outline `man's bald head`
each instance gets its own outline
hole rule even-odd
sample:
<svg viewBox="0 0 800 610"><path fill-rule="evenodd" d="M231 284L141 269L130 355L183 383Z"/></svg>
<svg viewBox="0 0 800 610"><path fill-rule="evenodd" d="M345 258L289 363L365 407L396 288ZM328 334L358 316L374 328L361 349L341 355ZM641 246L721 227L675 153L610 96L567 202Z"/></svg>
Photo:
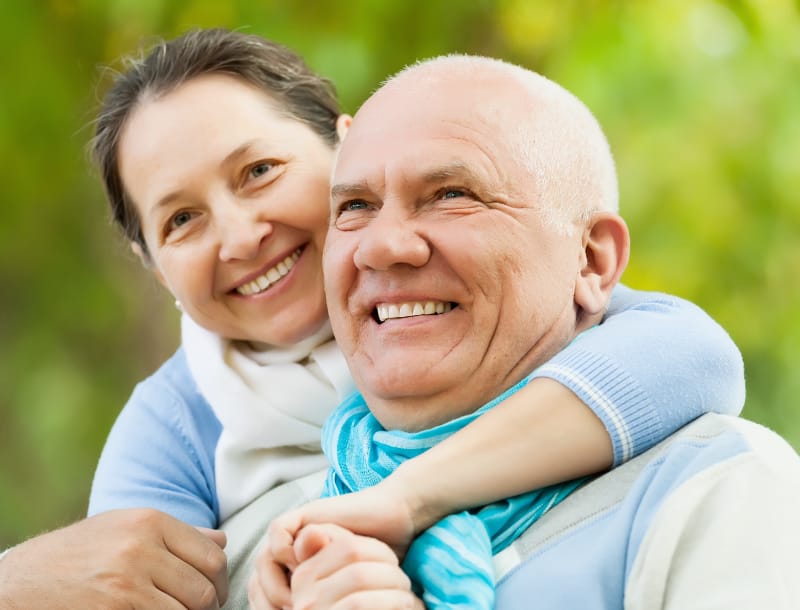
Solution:
<svg viewBox="0 0 800 610"><path fill-rule="evenodd" d="M449 56L414 65L389 80L358 111L339 151L331 187L332 222L325 245L324 270L328 308L335 334L368 405L384 426L419 430L474 410L518 381L601 318L612 289L627 261L628 239L625 223L616 215L617 193L614 166L605 137L589 111L572 95L543 77L502 62L479 57Z"/></svg>
<svg viewBox="0 0 800 610"><path fill-rule="evenodd" d="M556 83L539 74L505 61L481 56L449 55L426 60L407 67L388 79L362 107L357 115L369 112L383 113L383 104L387 97L400 95L408 99L409 109L416 102L421 109L437 94L446 94L449 87L466 86L472 95L479 91L486 96L487 104L482 110L486 121L501 129L516 158L535 179L537 190L533 194L543 213L560 226L570 228L572 220L584 220L594 211L618 212L618 187L615 165L608 142L598 122L588 108L574 95Z"/></svg>

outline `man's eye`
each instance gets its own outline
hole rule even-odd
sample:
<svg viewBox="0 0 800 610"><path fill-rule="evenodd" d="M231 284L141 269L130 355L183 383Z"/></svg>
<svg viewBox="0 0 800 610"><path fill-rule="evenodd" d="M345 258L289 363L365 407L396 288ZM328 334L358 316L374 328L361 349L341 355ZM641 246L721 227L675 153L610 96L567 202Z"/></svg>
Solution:
<svg viewBox="0 0 800 610"><path fill-rule="evenodd" d="M271 168L272 170L272 164L266 162L262 162L255 165L250 168L249 173L251 178L258 178L268 173Z"/></svg>
<svg viewBox="0 0 800 610"><path fill-rule="evenodd" d="M343 204L341 208L342 211L357 211L364 210L368 208L368 203L362 200L352 200Z"/></svg>
<svg viewBox="0 0 800 610"><path fill-rule="evenodd" d="M464 190L448 188L442 191L442 199L450 199L459 198L467 196L467 192Z"/></svg>

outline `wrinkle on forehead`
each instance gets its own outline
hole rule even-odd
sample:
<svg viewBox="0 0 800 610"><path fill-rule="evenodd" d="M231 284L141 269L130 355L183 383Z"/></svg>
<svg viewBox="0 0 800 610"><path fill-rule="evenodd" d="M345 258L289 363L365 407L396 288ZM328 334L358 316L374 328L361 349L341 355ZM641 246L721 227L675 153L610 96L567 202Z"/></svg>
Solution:
<svg viewBox="0 0 800 610"><path fill-rule="evenodd" d="M618 211L618 191L614 161L602 130L589 109L569 91L540 75L515 65L491 58L458 55L440 57L407 68L391 78L365 105L366 110L372 103L380 107L383 98L411 96L406 105L412 107L413 98L419 98L418 114L423 115L436 105L452 104L453 109L466 107L462 114L465 119L487 124L488 137L496 142L499 136L511 151L510 158L533 178L543 213L551 215L554 223L568 224L597 210Z"/></svg>

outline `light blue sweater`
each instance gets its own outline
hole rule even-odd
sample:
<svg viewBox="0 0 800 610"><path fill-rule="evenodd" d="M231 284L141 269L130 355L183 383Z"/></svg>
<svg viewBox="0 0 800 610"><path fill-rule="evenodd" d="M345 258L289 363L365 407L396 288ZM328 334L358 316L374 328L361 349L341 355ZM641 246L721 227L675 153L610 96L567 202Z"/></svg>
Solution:
<svg viewBox="0 0 800 610"><path fill-rule="evenodd" d="M705 412L739 414L744 403L744 376L741 355L725 331L695 305L674 297L656 293L637 292L622 286L615 290L606 320L584 339L566 348L538 370L535 376L552 377L576 393L602 420L612 440L616 465L631 459ZM218 527L219 511L214 474L214 454L222 427L205 399L200 395L188 369L185 355L181 348L155 374L139 383L111 430L96 471L89 506L89 515L117 508L148 507L158 509L196 526Z"/></svg>
<svg viewBox="0 0 800 610"><path fill-rule="evenodd" d="M579 488L543 516L494 558L495 610L749 610L797 610L800 606L800 555L797 551L800 531L800 458L782 438L757 425L737 417L709 414L695 420L652 449ZM273 488L227 521L230 592L226 610L248 610L247 590L266 529L274 516L318 497L324 485L324 471ZM462 577L451 572L444 575L451 582ZM460 546L455 540L444 552Z"/></svg>
<svg viewBox="0 0 800 610"><path fill-rule="evenodd" d="M796 553L800 532L800 461L792 448L779 436L747 420L711 414L700 418L641 456L583 486L546 515L494 559L497 590L495 610L562 609L599 610L795 610L800 607L800 554Z"/></svg>

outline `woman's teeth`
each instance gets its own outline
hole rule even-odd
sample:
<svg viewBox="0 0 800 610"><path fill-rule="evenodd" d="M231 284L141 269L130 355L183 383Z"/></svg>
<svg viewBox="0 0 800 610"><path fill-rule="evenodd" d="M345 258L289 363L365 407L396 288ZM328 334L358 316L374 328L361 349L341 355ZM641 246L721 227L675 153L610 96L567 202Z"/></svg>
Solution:
<svg viewBox="0 0 800 610"><path fill-rule="evenodd" d="M388 319L447 313L452 310L452 304L448 302L427 301L425 302L415 302L380 304L376 306L378 320L382 322Z"/></svg>
<svg viewBox="0 0 800 610"><path fill-rule="evenodd" d="M288 274L298 259L301 253L301 249L298 249L276 265L268 270L262 275L236 289L237 293L248 296L262 292L274 284L284 276Z"/></svg>

